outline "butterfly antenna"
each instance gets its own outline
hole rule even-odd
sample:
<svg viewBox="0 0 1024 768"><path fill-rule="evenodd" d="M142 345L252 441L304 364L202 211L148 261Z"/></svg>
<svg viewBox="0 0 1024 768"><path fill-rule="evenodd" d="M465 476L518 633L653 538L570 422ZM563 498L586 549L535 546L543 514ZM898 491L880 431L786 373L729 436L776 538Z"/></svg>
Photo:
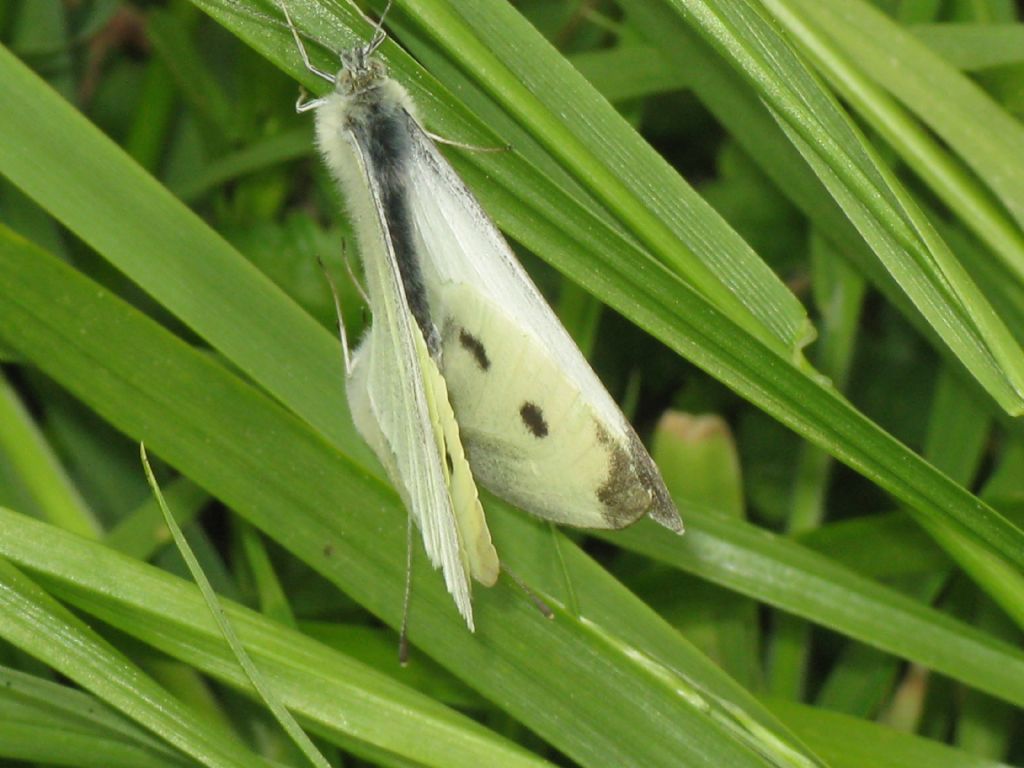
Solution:
<svg viewBox="0 0 1024 768"><path fill-rule="evenodd" d="M371 55L383 42L387 36L383 29L383 22L392 5L393 0L388 0L386 7L380 17L376 21L365 13L354 0L348 0L348 3L359 16L374 29L373 33L369 42L364 50L365 55Z"/></svg>
<svg viewBox="0 0 1024 768"><path fill-rule="evenodd" d="M373 34L370 42L368 46L368 53L372 54L387 39L387 34L383 28L384 21L392 6L394 0L388 0L384 10L375 25Z"/></svg>

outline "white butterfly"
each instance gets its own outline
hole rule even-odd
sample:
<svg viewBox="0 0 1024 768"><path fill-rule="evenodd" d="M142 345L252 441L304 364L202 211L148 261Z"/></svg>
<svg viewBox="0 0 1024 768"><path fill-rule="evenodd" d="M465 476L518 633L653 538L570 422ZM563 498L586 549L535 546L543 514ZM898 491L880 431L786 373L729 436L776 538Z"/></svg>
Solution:
<svg viewBox="0 0 1024 768"><path fill-rule="evenodd" d="M379 23L370 43L340 53L342 68L335 76L312 65L287 10L283 9L306 68L334 86L329 95L296 104L299 111L315 110L317 145L345 194L364 266L373 324L350 359L345 345L348 399L356 427L378 456L422 533L425 549L435 567L439 566L460 613L473 630L470 577L490 587L500 570L474 480L532 514L557 523L590 528L622 528L646 514L678 534L684 526L657 469L635 433L481 207L421 126L410 96L373 54L386 37Z"/></svg>

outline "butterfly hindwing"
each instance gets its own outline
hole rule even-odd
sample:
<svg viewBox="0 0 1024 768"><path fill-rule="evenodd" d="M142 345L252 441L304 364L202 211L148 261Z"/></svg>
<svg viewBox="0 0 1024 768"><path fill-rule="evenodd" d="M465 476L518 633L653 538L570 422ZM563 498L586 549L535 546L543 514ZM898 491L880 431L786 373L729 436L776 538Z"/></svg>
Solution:
<svg viewBox="0 0 1024 768"><path fill-rule="evenodd" d="M421 334L414 334L423 377L428 408L439 452L444 458L443 470L461 546L464 566L473 578L486 586L492 586L498 578L499 561L491 540L484 513L480 503L476 484L461 441L459 426L449 401L446 382L429 353Z"/></svg>

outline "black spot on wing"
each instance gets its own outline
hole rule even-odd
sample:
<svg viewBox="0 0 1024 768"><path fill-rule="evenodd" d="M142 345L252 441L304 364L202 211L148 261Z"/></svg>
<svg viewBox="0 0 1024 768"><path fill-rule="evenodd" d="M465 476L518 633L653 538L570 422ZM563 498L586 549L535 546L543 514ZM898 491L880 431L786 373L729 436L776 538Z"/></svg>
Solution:
<svg viewBox="0 0 1024 768"><path fill-rule="evenodd" d="M459 333L459 344L470 353L474 358L481 370L486 371L489 369L491 364L485 348L481 340L463 328L460 328Z"/></svg>
<svg viewBox="0 0 1024 768"><path fill-rule="evenodd" d="M549 429L540 407L533 403L528 401L523 403L520 409L520 415L523 422L527 428L535 437L542 438L547 437Z"/></svg>

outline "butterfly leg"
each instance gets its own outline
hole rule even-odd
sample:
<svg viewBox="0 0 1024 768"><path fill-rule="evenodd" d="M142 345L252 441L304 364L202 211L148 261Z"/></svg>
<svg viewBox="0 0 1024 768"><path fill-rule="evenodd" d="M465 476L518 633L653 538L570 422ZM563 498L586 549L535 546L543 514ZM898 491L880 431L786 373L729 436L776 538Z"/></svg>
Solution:
<svg viewBox="0 0 1024 768"><path fill-rule="evenodd" d="M295 109L297 113L302 113L313 110L320 106L324 103L325 99L321 98L315 99L309 99L305 88L300 87L300 94L295 103Z"/></svg>
<svg viewBox="0 0 1024 768"><path fill-rule="evenodd" d="M546 619L554 619L554 614L550 607L517 575L506 566L503 561L500 565L500 570L504 573L526 594L537 609Z"/></svg>
<svg viewBox="0 0 1024 768"><path fill-rule="evenodd" d="M286 4L283 0L278 0L278 4L284 14L289 30L290 30L306 69L313 74L333 84L336 79L333 74L320 69L311 63L305 47L292 20ZM313 102L306 102L307 106ZM297 110L301 111L297 103Z"/></svg>
<svg viewBox="0 0 1024 768"><path fill-rule="evenodd" d="M575 588L567 566L560 542L560 536L556 526L552 522L548 521L548 527L552 537L553 546L558 560L566 588L567 602L567 606L572 616L579 618L580 614L579 603Z"/></svg>
<svg viewBox="0 0 1024 768"><path fill-rule="evenodd" d="M407 666L409 653L408 632L408 624L412 587L413 548L414 544L413 527L413 518L409 513L407 524L407 534L406 541L407 547L406 570L406 578L403 601L403 607L399 646L399 661L402 667Z"/></svg>
<svg viewBox="0 0 1024 768"><path fill-rule="evenodd" d="M343 360L345 368L346 376L351 375L352 369L352 364L351 357L347 340L347 336L338 293L334 281L321 258L317 257L317 260L324 274L331 292L336 314L339 337L341 343Z"/></svg>
<svg viewBox="0 0 1024 768"><path fill-rule="evenodd" d="M352 267L352 265L347 253L347 248L343 239L342 248L342 255L346 270L353 284L356 288L364 302L365 306L369 307L371 304L368 294L356 276Z"/></svg>

